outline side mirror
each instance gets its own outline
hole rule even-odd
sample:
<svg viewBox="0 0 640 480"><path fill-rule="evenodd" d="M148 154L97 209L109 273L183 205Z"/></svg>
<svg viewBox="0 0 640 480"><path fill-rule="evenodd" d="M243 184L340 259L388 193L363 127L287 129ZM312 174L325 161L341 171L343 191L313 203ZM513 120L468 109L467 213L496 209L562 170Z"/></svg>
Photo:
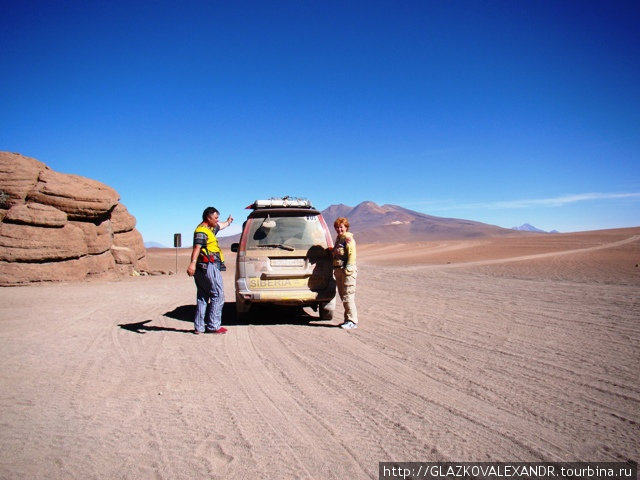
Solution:
<svg viewBox="0 0 640 480"><path fill-rule="evenodd" d="M231 246L231 251L237 253L239 249L239 243L232 243Z"/></svg>

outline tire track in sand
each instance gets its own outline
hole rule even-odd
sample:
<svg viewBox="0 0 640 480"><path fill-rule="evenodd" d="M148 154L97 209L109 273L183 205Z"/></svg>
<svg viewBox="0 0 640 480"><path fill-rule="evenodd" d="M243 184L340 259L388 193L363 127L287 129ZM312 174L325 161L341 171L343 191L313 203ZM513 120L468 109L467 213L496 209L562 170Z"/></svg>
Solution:
<svg viewBox="0 0 640 480"><path fill-rule="evenodd" d="M432 269L448 269L464 267L493 265L505 263L533 260L548 258L579 253L585 253L613 248L636 242L640 240L640 235L635 235L625 239L618 241L590 247L537 254L519 256L488 260L483 260L457 263L432 265L420 265L402 266L394 267L398 270L403 270L407 271L411 270Z"/></svg>
<svg viewBox="0 0 640 480"><path fill-rule="evenodd" d="M318 417L309 412L309 407L301 399L298 391L291 392L286 382L273 367L272 347L278 348L277 334L265 327L249 327L233 329L233 342L229 342L228 355L232 360L234 373L240 387L239 395L232 400L236 411L243 412L233 420L246 442L255 446L251 449L253 462L268 476L273 474L281 478L319 478L318 472L322 472L320 478L354 478L363 476L363 469L355 460L337 462L333 455L344 451L344 446ZM281 464L273 473L269 471L272 456L288 458L287 464L288 470L283 473ZM260 354L263 349L269 350L268 354ZM253 342L259 339L260 349ZM278 331L296 327L281 327ZM308 382L308 371L304 382Z"/></svg>

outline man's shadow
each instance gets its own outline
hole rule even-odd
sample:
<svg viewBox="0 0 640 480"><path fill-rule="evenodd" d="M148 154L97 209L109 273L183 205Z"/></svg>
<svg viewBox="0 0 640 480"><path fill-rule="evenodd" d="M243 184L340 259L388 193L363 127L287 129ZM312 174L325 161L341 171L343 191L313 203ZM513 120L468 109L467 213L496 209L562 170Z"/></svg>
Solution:
<svg viewBox="0 0 640 480"><path fill-rule="evenodd" d="M246 318L241 319L237 318L235 302L226 302L223 307L222 316L222 326L277 325L296 325L314 327L334 328L338 325L328 324L299 307L286 307L264 306L254 307L250 315ZM128 324L119 324L118 326L129 331L140 334L163 331L193 334L193 328L186 329L149 325L152 320L147 320ZM196 312L196 304L178 306L174 309L163 314L163 316L193 324L194 317Z"/></svg>
<svg viewBox="0 0 640 480"><path fill-rule="evenodd" d="M144 321L126 324L119 324L118 326L125 330L140 334L144 334L147 332L154 332L167 331L181 333L193 333L193 329L180 329L168 327L164 327L151 325L147 325L153 320L149 319Z"/></svg>

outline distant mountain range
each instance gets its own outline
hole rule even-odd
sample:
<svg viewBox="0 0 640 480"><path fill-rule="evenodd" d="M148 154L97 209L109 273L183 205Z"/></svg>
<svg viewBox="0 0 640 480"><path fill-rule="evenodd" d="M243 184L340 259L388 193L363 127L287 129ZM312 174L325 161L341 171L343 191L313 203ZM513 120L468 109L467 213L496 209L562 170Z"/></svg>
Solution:
<svg viewBox="0 0 640 480"><path fill-rule="evenodd" d="M512 230L541 233L560 233L556 230L547 231L543 230L542 230L527 223L524 224L518 227L512 227Z"/></svg>
<svg viewBox="0 0 640 480"><path fill-rule="evenodd" d="M509 229L474 221L454 218L436 217L394 205L387 204L380 206L371 201L365 201L354 207L342 204L331 205L321 212L333 236L335 233L333 227L334 220L341 217L349 218L350 228L359 243L409 242L420 241L464 239L536 233L559 233L555 230L547 232L526 223L520 226ZM233 243L239 241L240 234L218 238L220 245L227 248ZM145 247L169 248L157 242L146 242Z"/></svg>
<svg viewBox="0 0 640 480"><path fill-rule="evenodd" d="M158 242L151 241L147 242L144 242L145 249L146 248L168 248L167 246L160 243Z"/></svg>
<svg viewBox="0 0 640 480"><path fill-rule="evenodd" d="M357 241L363 243L408 242L419 241L463 239L515 235L527 233L469 220L432 216L394 205L387 204L380 206L371 201L365 201L354 207L342 204L332 205L321 212L333 235L333 222L340 217L348 218L350 225L350 229L356 236ZM227 247L239 240L239 235L219 238L220 245Z"/></svg>
<svg viewBox="0 0 640 480"><path fill-rule="evenodd" d="M513 230L474 221L454 218L437 217L418 212L394 205L387 204L380 206L369 200L352 207L343 204L332 205L321 212L330 228L337 217L347 217L351 226L350 230L354 232L358 241L364 243L400 242L490 237L514 234Z"/></svg>

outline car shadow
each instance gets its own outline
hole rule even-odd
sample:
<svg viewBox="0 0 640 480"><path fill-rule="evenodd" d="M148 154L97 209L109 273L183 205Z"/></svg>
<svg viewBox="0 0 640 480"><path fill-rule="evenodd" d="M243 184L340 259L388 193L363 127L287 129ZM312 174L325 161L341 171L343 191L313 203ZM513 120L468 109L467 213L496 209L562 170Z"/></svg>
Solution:
<svg viewBox="0 0 640 480"><path fill-rule="evenodd" d="M247 326L251 325L262 326L289 325L296 325L309 327L332 328L337 328L338 325L328 323L298 307L286 307L264 306L254 309L248 319L237 319L235 302L226 302L223 307L222 318L222 325L227 327L232 326ZM193 321L197 307L191 304L178 306L162 315L168 318L190 323L190 328L184 329L169 327L150 325L151 319L143 321L118 325L121 329L140 334L144 334L148 332L158 332L193 333Z"/></svg>
<svg viewBox="0 0 640 480"><path fill-rule="evenodd" d="M222 316L222 326L274 325L298 325L303 326L333 328L339 326L327 323L328 321L321 320L316 316L310 315L307 311L297 307L288 307L266 306L254 307L248 319L239 319L236 314L236 306L235 302L226 302L223 307ZM192 304L179 306L163 315L167 317L178 320L192 323L196 312L196 306Z"/></svg>

